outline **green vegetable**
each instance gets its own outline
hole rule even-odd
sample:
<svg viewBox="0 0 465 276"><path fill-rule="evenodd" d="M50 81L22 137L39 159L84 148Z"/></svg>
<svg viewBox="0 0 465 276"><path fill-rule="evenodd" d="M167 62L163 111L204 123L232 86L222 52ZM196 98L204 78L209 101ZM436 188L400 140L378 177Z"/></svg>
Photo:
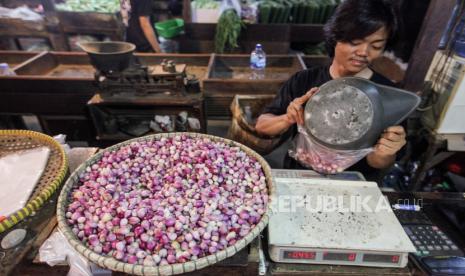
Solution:
<svg viewBox="0 0 465 276"><path fill-rule="evenodd" d="M64 11L83 12L92 12L113 13L120 11L120 4L119 0L66 0L66 2L55 5L56 9Z"/></svg>
<svg viewBox="0 0 465 276"><path fill-rule="evenodd" d="M259 2L259 22L264 23L303 23L312 24L317 23L322 24L326 22L329 17L330 17L341 0L264 0Z"/></svg>
<svg viewBox="0 0 465 276"><path fill-rule="evenodd" d="M195 8L202 9L218 9L220 5L221 4L217 1L213 0L196 0L192 2L192 3Z"/></svg>
<svg viewBox="0 0 465 276"><path fill-rule="evenodd" d="M223 53L227 49L231 50L238 47L237 41L241 31L241 27L245 26L242 22L240 18L236 13L234 9L228 9L223 12L220 17L216 27L215 42L215 53Z"/></svg>

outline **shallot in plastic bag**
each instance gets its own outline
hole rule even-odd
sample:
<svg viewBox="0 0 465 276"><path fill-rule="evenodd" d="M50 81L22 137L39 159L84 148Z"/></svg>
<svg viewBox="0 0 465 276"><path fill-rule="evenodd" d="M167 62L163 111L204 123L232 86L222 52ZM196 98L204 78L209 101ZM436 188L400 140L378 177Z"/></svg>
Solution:
<svg viewBox="0 0 465 276"><path fill-rule="evenodd" d="M304 127L298 126L298 133L294 139L292 147L289 151L289 155L305 167L313 169L313 170L323 174L333 174L341 172L359 161L368 154L373 151L373 148L368 148L357 150L344 150L332 149L319 143L307 133Z"/></svg>

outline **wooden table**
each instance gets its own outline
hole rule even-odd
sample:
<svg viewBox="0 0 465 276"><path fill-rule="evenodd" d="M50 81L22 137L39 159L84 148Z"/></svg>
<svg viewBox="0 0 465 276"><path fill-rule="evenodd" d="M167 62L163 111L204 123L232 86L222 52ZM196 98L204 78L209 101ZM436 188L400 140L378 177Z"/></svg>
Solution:
<svg viewBox="0 0 465 276"><path fill-rule="evenodd" d="M25 241L15 248L7 251L0 250L0 275L39 275L46 274L47 276L66 275L69 269L68 265L59 265L52 267L40 262L37 255L41 245L57 227L57 223L55 215L57 197L59 193L56 193L35 216L29 218L19 224L14 228L25 228L28 233ZM392 276L425 275L410 259L408 267L399 269L330 265L319 265L289 264L269 262L267 275L334 275L338 276L347 275L388 275ZM406 193L386 192L385 194L392 204L398 202L403 203L416 201L424 204L427 215L463 249L465 248L465 240L433 207L433 203L465 202L465 195L458 193ZM254 240L248 247L231 257L215 265L200 270L185 275L258 275L259 259L259 253L258 240ZM81 163L96 152L98 148L74 148L69 155L70 163L70 170L74 171ZM266 241L264 244L265 257L267 256ZM112 275L123 275L125 274L113 272ZM6 234L2 232L0 239Z"/></svg>

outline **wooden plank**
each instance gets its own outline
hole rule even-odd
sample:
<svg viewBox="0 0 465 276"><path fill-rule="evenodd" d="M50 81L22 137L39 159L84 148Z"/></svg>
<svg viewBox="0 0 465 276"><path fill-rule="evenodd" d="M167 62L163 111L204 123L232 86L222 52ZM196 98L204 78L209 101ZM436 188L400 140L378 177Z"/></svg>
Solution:
<svg viewBox="0 0 465 276"><path fill-rule="evenodd" d="M48 37L48 33L44 22L28 21L19 19L11 18L0 18L0 36L15 37L19 37L23 36L30 37Z"/></svg>
<svg viewBox="0 0 465 276"><path fill-rule="evenodd" d="M112 35L118 37L122 40L123 36L124 29L121 23L116 14L109 13L87 12L77 12L57 11L56 13L62 29L64 33L81 34L97 34Z"/></svg>
<svg viewBox="0 0 465 276"><path fill-rule="evenodd" d="M179 37L181 38L175 39L180 42L179 43L179 51L183 53L213 53L214 51L214 41L212 40L199 40L191 39L193 40L183 37Z"/></svg>
<svg viewBox="0 0 465 276"><path fill-rule="evenodd" d="M15 71L17 75L44 75L58 65L56 58L50 53L44 52L40 55L35 57L36 58L31 59L26 63L25 63Z"/></svg>
<svg viewBox="0 0 465 276"><path fill-rule="evenodd" d="M449 18L451 18L452 11L457 1L453 0L431 0L421 30L419 34L410 58L409 63L402 86L405 89L411 91L418 91L422 89L425 77L438 46L439 42L448 22Z"/></svg>
<svg viewBox="0 0 465 276"><path fill-rule="evenodd" d="M297 42L318 43L324 41L323 25L321 24L292 24L290 30L290 35L289 40L292 42Z"/></svg>
<svg viewBox="0 0 465 276"><path fill-rule="evenodd" d="M247 24L245 28L242 31L240 37L241 40L250 41L263 41L261 42L270 41L275 42L280 41L284 41L288 42L290 37L291 29L291 24Z"/></svg>
<svg viewBox="0 0 465 276"><path fill-rule="evenodd" d="M183 0L183 10L182 15L185 22L186 23L191 23L191 0Z"/></svg>
<svg viewBox="0 0 465 276"><path fill-rule="evenodd" d="M87 111L86 106L87 101L92 97L93 93L91 95L83 94L44 94L40 93L20 94L17 93L13 94L6 94L0 93L1 100L0 103L0 109L2 113L30 114L41 115L85 115Z"/></svg>

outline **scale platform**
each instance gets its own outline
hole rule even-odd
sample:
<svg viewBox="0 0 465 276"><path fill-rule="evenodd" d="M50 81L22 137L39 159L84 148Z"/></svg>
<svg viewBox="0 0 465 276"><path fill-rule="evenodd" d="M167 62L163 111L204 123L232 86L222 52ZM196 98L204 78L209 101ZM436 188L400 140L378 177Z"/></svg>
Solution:
<svg viewBox="0 0 465 276"><path fill-rule="evenodd" d="M272 213L270 217L268 229L269 243L269 253L272 260L276 262L295 263L350 265L381 267L406 267L408 260L408 253L417 251L413 245L391 209L389 203L382 194L376 183L372 182L331 179L324 178L316 173L305 171L300 171L273 170L274 190L272 197ZM347 175L341 179L354 179L358 174L354 172Z"/></svg>

